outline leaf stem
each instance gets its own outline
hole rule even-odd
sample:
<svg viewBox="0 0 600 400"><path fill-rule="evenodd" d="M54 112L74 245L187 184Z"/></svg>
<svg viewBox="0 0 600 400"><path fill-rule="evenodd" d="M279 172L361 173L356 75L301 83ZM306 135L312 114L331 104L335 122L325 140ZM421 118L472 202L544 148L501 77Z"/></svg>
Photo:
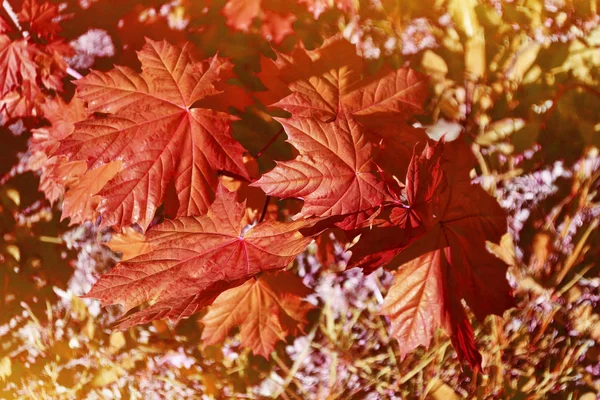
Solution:
<svg viewBox="0 0 600 400"><path fill-rule="evenodd" d="M3 0L2 6L4 10L10 19L10 20L17 29L24 37L28 37L28 32L24 32L18 20L18 16L17 16L8 0Z"/></svg>
<svg viewBox="0 0 600 400"><path fill-rule="evenodd" d="M261 150L257 153L256 158L258 158L262 155L263 155L266 150L270 147L283 132L283 127L281 127L281 128L269 141Z"/></svg>
<svg viewBox="0 0 600 400"><path fill-rule="evenodd" d="M266 199L262 212L258 223L263 222L264 218L265 218L269 203L270 203L271 196L267 196Z"/></svg>

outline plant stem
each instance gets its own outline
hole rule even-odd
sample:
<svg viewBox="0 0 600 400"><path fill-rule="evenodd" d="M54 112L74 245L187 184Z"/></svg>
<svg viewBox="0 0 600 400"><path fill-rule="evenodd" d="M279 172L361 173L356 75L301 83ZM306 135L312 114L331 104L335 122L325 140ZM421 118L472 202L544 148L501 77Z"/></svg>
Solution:
<svg viewBox="0 0 600 400"><path fill-rule="evenodd" d="M283 126L269 141L261 150L257 153L256 158L259 158L275 141L283 132Z"/></svg>
<svg viewBox="0 0 600 400"><path fill-rule="evenodd" d="M259 221L259 223L263 221L266 215L267 210L270 202L271 196L267 196Z"/></svg>

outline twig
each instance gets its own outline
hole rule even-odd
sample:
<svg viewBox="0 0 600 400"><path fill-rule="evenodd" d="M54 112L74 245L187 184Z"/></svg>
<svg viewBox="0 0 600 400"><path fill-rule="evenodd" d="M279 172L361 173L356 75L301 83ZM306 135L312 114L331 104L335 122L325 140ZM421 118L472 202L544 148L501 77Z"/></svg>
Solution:
<svg viewBox="0 0 600 400"><path fill-rule="evenodd" d="M263 222L263 221L266 215L269 203L270 203L271 196L267 196L265 202L261 215L258 223Z"/></svg>
<svg viewBox="0 0 600 400"><path fill-rule="evenodd" d="M312 344L319 325L316 323L307 336L307 343L302 351L299 355L290 369L284 381L278 389L272 398L277 398L284 392L287 387L292 381L294 377L300 368L305 359L310 355L310 349Z"/></svg>
<svg viewBox="0 0 600 400"><path fill-rule="evenodd" d="M283 126L269 141L261 150L257 153L256 158L259 158L275 141L283 132Z"/></svg>
<svg viewBox="0 0 600 400"><path fill-rule="evenodd" d="M17 15L14 11L8 0L4 0L2 5L4 10L9 17L14 26L21 32L24 37L26 37L30 34L26 31L23 31L23 30L18 20L18 16Z"/></svg>

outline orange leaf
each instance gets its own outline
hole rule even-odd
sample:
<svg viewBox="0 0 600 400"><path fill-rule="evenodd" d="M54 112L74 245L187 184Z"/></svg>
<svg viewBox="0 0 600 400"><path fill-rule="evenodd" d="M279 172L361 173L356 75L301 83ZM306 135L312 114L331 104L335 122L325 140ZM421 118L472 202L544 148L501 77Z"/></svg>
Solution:
<svg viewBox="0 0 600 400"><path fill-rule="evenodd" d="M219 295L210 307L208 312L200 321L205 325L201 336L205 346L223 341L232 328L239 327L242 345L251 349L254 354L258 354L268 358L273 351L276 343L280 340L285 341L287 335L294 335L300 333L307 322L306 314L314 307L303 299L309 292L300 278L289 272L279 272L277 273L265 273L257 279L252 279L240 286L228 290Z"/></svg>

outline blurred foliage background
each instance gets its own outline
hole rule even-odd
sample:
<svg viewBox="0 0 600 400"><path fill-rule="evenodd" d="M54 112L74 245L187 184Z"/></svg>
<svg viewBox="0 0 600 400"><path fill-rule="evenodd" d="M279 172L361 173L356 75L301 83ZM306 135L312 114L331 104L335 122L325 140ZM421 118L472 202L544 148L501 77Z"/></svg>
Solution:
<svg viewBox="0 0 600 400"><path fill-rule="evenodd" d="M393 278L382 270L365 277L360 270L344 270L345 250L333 235L327 244L313 245L295 264L295 270L313 291L311 302L318 305L305 335L280 344L270 361L247 352L234 334L221 346L202 346L199 318L191 318L174 327L161 322L120 332L109 329L117 310L100 311L97 303L77 297L88 290L98 274L112 267L120 257L101 244L111 238L111 232L98 230L91 224L72 226L60 219L60 204L52 206L38 190L39 172L29 169L27 144L34 129L45 124L40 114L2 116L0 155L0 398L13 399L162 399L201 398L367 399L424 398L596 399L600 392L600 173L600 2L593 0L317 0L288 5L295 15L292 31L272 46L286 52L299 42L313 49L326 37L342 32L376 68L382 64L407 65L430 75L431 95L427 113L419 122L433 138L465 132L472 139L479 166L473 177L496 198L509 214L509 231L500 245L489 248L511 265L510 278L519 305L501 318L491 317L476 326L476 342L483 356L484 371L479 373L459 364L447 339L440 333L431 349L420 349L402 360L386 332L388 321L376 313ZM232 59L238 83L259 90L260 55L274 55L259 18L244 33L229 28L221 12L226 0L131 1L71 0L57 2L62 37L73 49L68 66L85 75L89 68L107 70L114 64L136 65L135 54L146 36L175 43L190 39L207 56L216 52ZM280 129L259 108L247 109L235 129L247 149L253 154ZM72 94L74 87L65 77L64 98ZM11 4L16 11L24 2L14 0ZM319 249L329 245L327 256Z"/></svg>

